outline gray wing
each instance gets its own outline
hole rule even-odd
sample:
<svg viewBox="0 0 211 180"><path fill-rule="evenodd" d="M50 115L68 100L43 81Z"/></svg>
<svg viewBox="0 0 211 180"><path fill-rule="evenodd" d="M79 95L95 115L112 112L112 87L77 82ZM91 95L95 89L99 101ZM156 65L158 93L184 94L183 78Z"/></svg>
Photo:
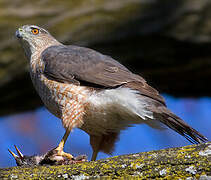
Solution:
<svg viewBox="0 0 211 180"><path fill-rule="evenodd" d="M92 87L101 86L107 88L112 88L120 86L131 88L137 90L140 94L144 96L149 97L150 110L155 113L156 118L166 125L187 138L191 142L195 143L208 140L204 136L189 126L181 119L172 113L166 108L164 100L155 89L148 85L145 80L141 77L131 72L125 67L119 63L108 56L103 55L91 49L74 46L67 46L61 45L59 46L53 46L46 49L42 54L42 58L44 62L45 66L44 71L44 75L56 81L68 83L82 84L85 82L90 84L88 85Z"/></svg>
<svg viewBox="0 0 211 180"><path fill-rule="evenodd" d="M156 90L149 86L146 82L142 77L131 72L124 66L110 57L97 52L91 49L75 46L70 46L60 45L58 46L52 46L43 51L42 56L45 66L44 73L47 77L60 82L79 84L87 84L92 87L98 86L108 88L113 88L119 86L124 85L130 82L135 82L139 84L138 90L142 94L157 100L165 104L163 99Z"/></svg>

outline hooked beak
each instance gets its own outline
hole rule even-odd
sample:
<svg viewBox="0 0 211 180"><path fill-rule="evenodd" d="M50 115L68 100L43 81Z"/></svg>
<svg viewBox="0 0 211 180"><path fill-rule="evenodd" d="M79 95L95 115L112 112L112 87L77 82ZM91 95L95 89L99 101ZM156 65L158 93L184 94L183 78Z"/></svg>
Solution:
<svg viewBox="0 0 211 180"><path fill-rule="evenodd" d="M16 32L15 34L17 38L21 39L23 34L23 31L20 27Z"/></svg>

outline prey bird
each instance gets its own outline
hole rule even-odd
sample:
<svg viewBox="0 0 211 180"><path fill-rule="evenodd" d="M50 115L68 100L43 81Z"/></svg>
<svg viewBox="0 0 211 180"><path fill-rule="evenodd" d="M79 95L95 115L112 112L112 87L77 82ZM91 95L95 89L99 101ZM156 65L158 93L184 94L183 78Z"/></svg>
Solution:
<svg viewBox="0 0 211 180"><path fill-rule="evenodd" d="M71 159L64 156L61 156L57 157L57 153L54 149L47 152L47 153L40 155L33 155L31 156L23 155L19 149L14 145L15 148L17 152L17 155L9 149L8 150L14 158L16 162L17 166L33 166L50 165L67 165L84 162L87 162L87 158L85 155L81 155Z"/></svg>
<svg viewBox="0 0 211 180"><path fill-rule="evenodd" d="M56 40L48 31L35 25L25 25L16 30L16 35L25 51L25 53L30 65L30 75L34 86L45 106L52 114L61 119L63 126L66 131L59 145L53 150L55 159L64 158L73 159L72 155L63 151L64 146L69 134L73 128L79 128L86 132L90 137L90 142L93 152L91 160L96 160L99 151L109 154L113 152L115 144L121 131L134 124L139 124L144 123L153 128L161 129L163 124L172 129L183 136L192 143L199 143L208 140L204 136L184 122L183 120L174 114L167 108L163 97L159 95L158 91L148 85L146 81L140 76L133 73L124 66L109 56L100 53L94 50L88 48L70 45L65 45Z"/></svg>

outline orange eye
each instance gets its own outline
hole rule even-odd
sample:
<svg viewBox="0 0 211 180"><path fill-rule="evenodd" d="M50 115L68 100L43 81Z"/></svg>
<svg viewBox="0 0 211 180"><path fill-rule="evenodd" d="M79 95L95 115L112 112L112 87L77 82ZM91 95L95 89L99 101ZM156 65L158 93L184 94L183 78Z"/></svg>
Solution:
<svg viewBox="0 0 211 180"><path fill-rule="evenodd" d="M39 32L39 30L35 28L30 31L35 35L37 35Z"/></svg>

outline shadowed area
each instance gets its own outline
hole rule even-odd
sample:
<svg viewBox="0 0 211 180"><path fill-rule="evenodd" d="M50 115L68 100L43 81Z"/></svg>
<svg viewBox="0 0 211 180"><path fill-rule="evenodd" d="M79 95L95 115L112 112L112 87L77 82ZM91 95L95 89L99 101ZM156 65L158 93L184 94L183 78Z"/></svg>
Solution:
<svg viewBox="0 0 211 180"><path fill-rule="evenodd" d="M61 2L47 0L43 1L29 2L25 0L20 0L14 3L5 0L1 1L0 14L1 23L0 28L0 36L1 40L0 49L0 93L5 94L0 100L0 104L5 105L0 108L0 115L5 115L13 113L21 112L39 107L41 103L32 86L27 71L27 62L17 41L14 36L15 30L23 24L36 24L48 29L57 39L66 44L75 44L93 48L103 53L111 56L125 65L130 69L146 78L150 85L151 85L163 93L168 93L175 96L191 97L210 96L211 88L209 82L211 75L210 67L211 49L210 40L211 39L210 12L211 2L206 0L183 0L169 1L157 0L153 1L127 0L103 0L99 2L94 0L85 0ZM22 105L18 104L21 99Z"/></svg>

